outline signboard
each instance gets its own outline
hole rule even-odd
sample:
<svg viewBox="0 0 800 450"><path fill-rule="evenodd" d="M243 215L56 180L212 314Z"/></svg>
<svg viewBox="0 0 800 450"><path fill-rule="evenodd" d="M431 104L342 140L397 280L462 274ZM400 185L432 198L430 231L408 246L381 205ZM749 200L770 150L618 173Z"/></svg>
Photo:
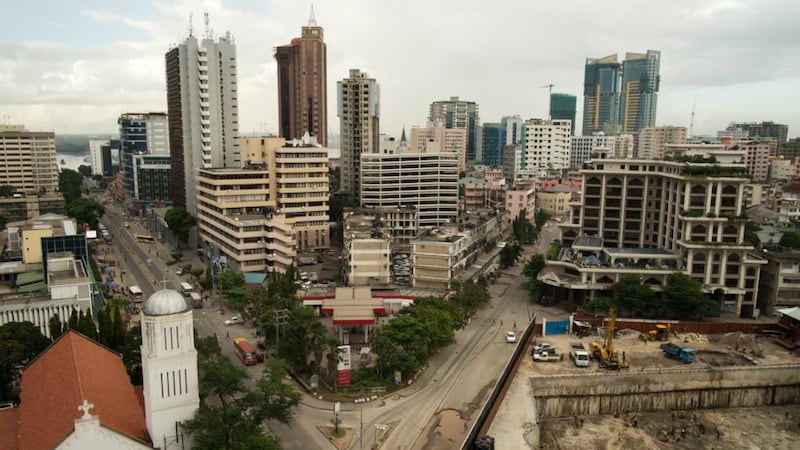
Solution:
<svg viewBox="0 0 800 450"><path fill-rule="evenodd" d="M338 361L337 366L337 386L349 386L351 382L351 349L350 345L337 346L337 357Z"/></svg>

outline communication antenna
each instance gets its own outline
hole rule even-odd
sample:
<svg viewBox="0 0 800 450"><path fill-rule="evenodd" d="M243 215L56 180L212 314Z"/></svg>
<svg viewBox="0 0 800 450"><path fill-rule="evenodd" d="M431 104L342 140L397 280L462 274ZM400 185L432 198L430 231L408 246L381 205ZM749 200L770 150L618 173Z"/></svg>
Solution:
<svg viewBox="0 0 800 450"><path fill-rule="evenodd" d="M193 37L193 16L191 12L189 16L188 29L188 33L189 37Z"/></svg>
<svg viewBox="0 0 800 450"><path fill-rule="evenodd" d="M551 84L546 85L539 87L542 88L548 88L549 92L548 102L548 119L552 119L551 115L552 105L552 90L555 85L551 83Z"/></svg>
<svg viewBox="0 0 800 450"><path fill-rule="evenodd" d="M208 12L204 12L204 17L205 33L205 37L209 39L213 39L212 33L209 22L209 14Z"/></svg>
<svg viewBox="0 0 800 450"><path fill-rule="evenodd" d="M688 139L689 137L690 140L693 135L693 126L694 122L696 105L696 100L697 96L695 93L691 115L690 125Z"/></svg>
<svg viewBox="0 0 800 450"><path fill-rule="evenodd" d="M311 5L311 11L309 20L308 25L310 27L316 27L317 25L315 18L313 3Z"/></svg>

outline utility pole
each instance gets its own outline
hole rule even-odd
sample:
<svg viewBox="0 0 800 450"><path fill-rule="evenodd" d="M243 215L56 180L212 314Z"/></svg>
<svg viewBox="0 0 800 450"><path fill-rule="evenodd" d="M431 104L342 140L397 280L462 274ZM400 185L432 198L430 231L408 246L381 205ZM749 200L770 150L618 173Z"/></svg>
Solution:
<svg viewBox="0 0 800 450"><path fill-rule="evenodd" d="M279 354L279 344L281 326L285 328L285 326L287 323L287 317L288 309L282 309L280 310L275 310L274 322L276 329L276 354Z"/></svg>
<svg viewBox="0 0 800 450"><path fill-rule="evenodd" d="M548 100L548 119L552 119L551 113L552 101L552 90L555 85L551 83L551 84L546 85L539 87L542 88L548 88L549 93Z"/></svg>

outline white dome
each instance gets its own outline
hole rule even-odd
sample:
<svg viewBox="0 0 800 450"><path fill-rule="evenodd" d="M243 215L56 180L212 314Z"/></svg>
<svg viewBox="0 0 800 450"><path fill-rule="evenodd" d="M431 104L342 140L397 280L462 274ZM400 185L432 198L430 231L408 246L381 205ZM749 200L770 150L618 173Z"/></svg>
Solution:
<svg viewBox="0 0 800 450"><path fill-rule="evenodd" d="M148 298L143 310L145 315L157 316L181 313L191 309L190 305L180 293L175 290L167 289L163 289L156 292Z"/></svg>

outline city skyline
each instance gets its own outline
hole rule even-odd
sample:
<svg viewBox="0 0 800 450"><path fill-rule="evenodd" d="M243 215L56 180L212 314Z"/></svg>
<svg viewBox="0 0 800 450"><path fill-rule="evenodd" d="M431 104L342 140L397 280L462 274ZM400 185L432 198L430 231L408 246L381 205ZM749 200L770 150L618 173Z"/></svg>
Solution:
<svg viewBox="0 0 800 450"><path fill-rule="evenodd" d="M662 57L656 125L689 126L695 100L694 134L714 134L732 122L772 121L789 124L789 138L800 123L790 106L800 100L794 51L798 41L792 20L800 15L800 6L788 2L729 0L702 3L626 1L615 3L616 10L592 3L556 4L510 3L499 9L478 1L426 3L379 4L357 1L336 2L324 0L313 3L317 22L325 31L328 54L328 118L335 117L335 83L355 67L380 80L382 93L381 130L398 137L403 127L425 126L429 103L457 96L480 104L482 121L497 122L502 116L519 114L522 118L547 118L549 93L543 86L554 83L553 92L578 95L578 117L583 117L582 87L585 58L648 49L660 50ZM128 112L166 111L164 52L188 35L190 13L195 35L204 34L203 12L208 12L215 37L231 31L238 52L241 134L278 133L278 88L273 49L296 37L298 28L308 23L311 5L288 1L211 1L145 2L134 9L99 1L47 3L35 0L17 5L0 22L0 123L21 123L34 130L54 130L57 134L115 132L118 115ZM329 130L338 135L338 121L329 121ZM466 30L463 34L443 33L453 30Z"/></svg>

